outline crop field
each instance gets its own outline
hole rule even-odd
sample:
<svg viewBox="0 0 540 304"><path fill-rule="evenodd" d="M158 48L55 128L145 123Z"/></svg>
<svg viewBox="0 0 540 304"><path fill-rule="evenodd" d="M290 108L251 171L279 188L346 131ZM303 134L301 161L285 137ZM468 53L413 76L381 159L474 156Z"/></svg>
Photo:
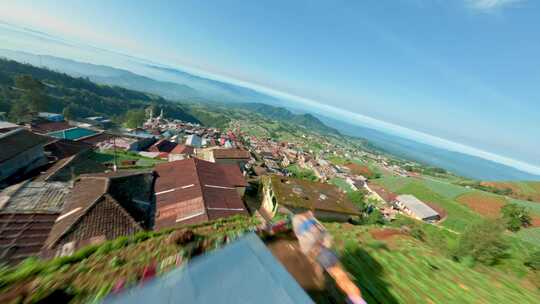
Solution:
<svg viewBox="0 0 540 304"><path fill-rule="evenodd" d="M411 182L411 179L409 178L395 176L387 175L373 181L374 183L379 185L393 192L397 192L402 188L407 185Z"/></svg>
<svg viewBox="0 0 540 304"><path fill-rule="evenodd" d="M539 245L540 245L540 227L535 227L533 228L522 229L513 235L515 236L515 237L532 244Z"/></svg>
<svg viewBox="0 0 540 304"><path fill-rule="evenodd" d="M472 268L453 261L421 242L399 233L382 233L379 228L376 235L383 235L385 240L374 240L367 226L344 227L347 225L327 224L330 231L335 231L336 247L341 256L341 261L360 287L368 303L516 303L516 298L521 303L537 303L540 296L540 291L523 279L508 273L503 274L500 270L479 266Z"/></svg>
<svg viewBox="0 0 540 304"><path fill-rule="evenodd" d="M540 202L540 182L534 182L524 181L522 182L482 182L482 185L493 187L499 189L511 189L513 193L509 196L511 196L517 199L528 201Z"/></svg>
<svg viewBox="0 0 540 304"><path fill-rule="evenodd" d="M472 190L461 186L455 185L450 183L427 177L422 179L422 184L423 184L436 193L445 197L449 199L454 199L459 196L463 194L471 191Z"/></svg>
<svg viewBox="0 0 540 304"><path fill-rule="evenodd" d="M436 205L445 210L448 215L447 219L441 223L442 226L460 232L464 230L470 223L481 219L481 216L475 213L467 207L458 203L454 200L448 199L437 193L420 183L410 183L410 184L402 188L397 192L401 194L406 193L414 195L419 199L425 202Z"/></svg>
<svg viewBox="0 0 540 304"><path fill-rule="evenodd" d="M510 198L507 200L511 203L514 203L521 206L528 208L531 212L532 213L538 216L540 216L540 203L534 202L526 201Z"/></svg>
<svg viewBox="0 0 540 304"><path fill-rule="evenodd" d="M492 195L476 191L475 192L467 193L462 195L457 198L457 201L467 206L479 214L486 217L491 218L498 218L500 215L500 210L507 202L504 197Z"/></svg>

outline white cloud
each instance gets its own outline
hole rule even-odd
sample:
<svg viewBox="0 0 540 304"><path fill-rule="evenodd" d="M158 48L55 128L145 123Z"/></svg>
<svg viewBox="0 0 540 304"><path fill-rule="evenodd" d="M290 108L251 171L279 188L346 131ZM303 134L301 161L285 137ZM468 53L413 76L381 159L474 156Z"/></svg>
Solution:
<svg viewBox="0 0 540 304"><path fill-rule="evenodd" d="M522 2L525 0L465 0L467 6L472 9L484 12L489 12L501 9L507 7L512 6L520 2Z"/></svg>

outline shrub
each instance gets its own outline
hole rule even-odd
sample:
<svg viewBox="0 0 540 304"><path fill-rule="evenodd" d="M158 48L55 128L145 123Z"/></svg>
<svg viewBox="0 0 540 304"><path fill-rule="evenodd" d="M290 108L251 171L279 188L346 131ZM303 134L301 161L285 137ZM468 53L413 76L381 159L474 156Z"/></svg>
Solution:
<svg viewBox="0 0 540 304"><path fill-rule="evenodd" d="M470 258L477 262L487 265L493 265L506 255L506 251L508 248L503 238L504 226L498 221L486 220L469 226L464 233L460 236L456 250L453 254L454 258L461 261L465 261Z"/></svg>
<svg viewBox="0 0 540 304"><path fill-rule="evenodd" d="M528 257L524 263L527 266L533 270L540 270L540 251L536 251Z"/></svg>
<svg viewBox="0 0 540 304"><path fill-rule="evenodd" d="M522 227L528 227L531 223L531 218L527 208L511 203L503 206L501 210L502 216L506 224L506 228L511 231L515 232L519 231Z"/></svg>

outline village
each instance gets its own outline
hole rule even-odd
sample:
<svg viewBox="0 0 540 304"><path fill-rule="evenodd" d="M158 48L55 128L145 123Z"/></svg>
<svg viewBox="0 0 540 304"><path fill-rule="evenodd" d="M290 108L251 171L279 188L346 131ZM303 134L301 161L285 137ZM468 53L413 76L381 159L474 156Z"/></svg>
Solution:
<svg viewBox="0 0 540 304"><path fill-rule="evenodd" d="M66 121L60 114L40 113L39 118L24 127L5 122L0 123L1 168L0 175L4 188L0 193L0 258L1 262L17 263L31 256L51 257L68 255L85 246L146 230L157 230L183 225L200 223L234 215L256 215L270 222L280 211L314 210L319 219L345 222L364 215L347 195L346 191L328 182L337 178L344 181L351 191L362 191L368 198L372 208L378 208L387 220L392 220L398 211L426 221L435 221L440 218L437 213L413 196L386 197L377 186L371 189L368 177L355 173L346 166L335 165L324 158L325 153L311 153L294 144L245 135L234 129L225 131L165 118L163 111L157 116L150 109L142 127L135 129L107 130L110 121L102 117L91 117L78 121ZM312 172L316 178L307 179L290 170L291 166ZM328 150L327 155L334 156L350 152ZM385 159L363 152L366 156L384 163Z"/></svg>

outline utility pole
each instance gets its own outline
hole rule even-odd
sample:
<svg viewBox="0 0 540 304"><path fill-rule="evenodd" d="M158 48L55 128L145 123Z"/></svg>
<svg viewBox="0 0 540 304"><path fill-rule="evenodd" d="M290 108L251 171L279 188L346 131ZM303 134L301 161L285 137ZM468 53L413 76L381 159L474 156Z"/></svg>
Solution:
<svg viewBox="0 0 540 304"><path fill-rule="evenodd" d="M113 171L115 172L117 171L116 152L116 146L115 141L116 137L117 136L113 135Z"/></svg>

